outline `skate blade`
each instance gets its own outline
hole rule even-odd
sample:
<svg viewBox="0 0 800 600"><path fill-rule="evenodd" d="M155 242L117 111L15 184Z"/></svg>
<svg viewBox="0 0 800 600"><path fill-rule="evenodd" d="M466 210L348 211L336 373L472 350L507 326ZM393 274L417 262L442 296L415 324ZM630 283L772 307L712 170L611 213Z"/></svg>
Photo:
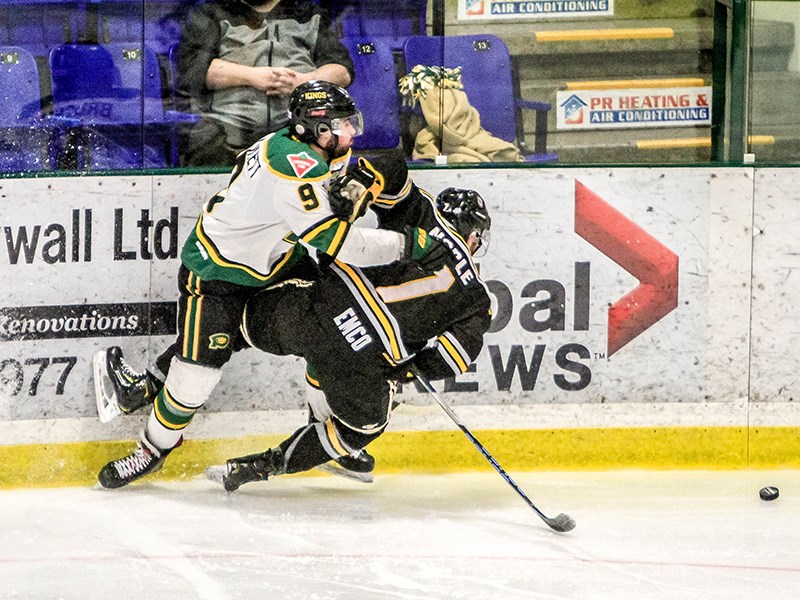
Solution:
<svg viewBox="0 0 800 600"><path fill-rule="evenodd" d="M121 414L119 406L110 377L107 375L106 366L106 350L99 350L93 357L92 361L97 410L99 419L101 423L107 423L111 421Z"/></svg>
<svg viewBox="0 0 800 600"><path fill-rule="evenodd" d="M352 471L345 469L333 460L317 466L316 469L325 473L363 483L372 483L374 480L373 474L370 472L365 473Z"/></svg>
<svg viewBox="0 0 800 600"><path fill-rule="evenodd" d="M206 479L213 482L221 485L224 487L225 482L225 478L227 475L227 465L211 465L213 466L206 467L204 471L204 475Z"/></svg>

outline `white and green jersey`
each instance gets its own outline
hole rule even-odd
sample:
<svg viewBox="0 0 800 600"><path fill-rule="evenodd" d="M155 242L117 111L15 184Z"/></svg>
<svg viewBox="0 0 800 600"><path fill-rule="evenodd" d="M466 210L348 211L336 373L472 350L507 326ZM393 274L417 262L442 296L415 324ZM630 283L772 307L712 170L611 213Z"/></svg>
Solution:
<svg viewBox="0 0 800 600"><path fill-rule="evenodd" d="M283 273L311 250L316 250L358 267L390 263L400 258L403 246L402 235L394 232L354 226L334 216L328 202L328 186L333 173L343 173L351 153L329 163L309 145L299 141L285 128L261 139L238 157L228 187L211 198L206 204L182 251L181 258L186 267L204 280L220 280L247 286L264 286L280 279Z"/></svg>

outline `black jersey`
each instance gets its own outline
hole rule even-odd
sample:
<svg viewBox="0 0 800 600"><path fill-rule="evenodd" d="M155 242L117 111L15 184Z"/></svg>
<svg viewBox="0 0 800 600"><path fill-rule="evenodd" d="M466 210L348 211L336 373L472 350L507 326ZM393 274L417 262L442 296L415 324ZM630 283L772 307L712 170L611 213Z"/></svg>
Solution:
<svg viewBox="0 0 800 600"><path fill-rule="evenodd" d="M323 390L328 403L339 422L354 430L376 432L387 424L394 388L390 380L402 377L413 364L428 378L435 379L464 373L479 354L491 320L489 295L464 241L439 214L430 196L415 188L412 193L385 215L384 227L421 226L448 247L451 253L433 271L424 271L416 262L400 261L382 266L359 268L337 261L324 266L313 281L289 280L265 290L248 301L242 332L248 344L272 354L304 356L308 364L307 381Z"/></svg>
<svg viewBox="0 0 800 600"><path fill-rule="evenodd" d="M383 216L381 227L398 228L409 223L426 229L428 233L450 249L450 254L441 265L431 271L424 271L414 262L402 261L382 266L359 268L336 261L323 271L321 278L313 287L311 305L324 329L349 341L353 351L357 353L374 344L380 345L384 359L391 365L404 364L413 358L416 366L431 379L464 373L482 349L484 333L488 330L491 319L489 295L464 240L453 230L437 211L430 196L414 186L409 196Z"/></svg>

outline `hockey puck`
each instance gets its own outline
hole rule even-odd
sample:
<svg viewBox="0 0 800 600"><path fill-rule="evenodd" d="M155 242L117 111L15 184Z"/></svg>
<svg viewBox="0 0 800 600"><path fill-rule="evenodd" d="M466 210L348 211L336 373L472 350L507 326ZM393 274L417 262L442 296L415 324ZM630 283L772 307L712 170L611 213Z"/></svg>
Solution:
<svg viewBox="0 0 800 600"><path fill-rule="evenodd" d="M763 488L759 491L759 495L762 500L767 501L773 501L779 497L779 490L777 487L769 486Z"/></svg>

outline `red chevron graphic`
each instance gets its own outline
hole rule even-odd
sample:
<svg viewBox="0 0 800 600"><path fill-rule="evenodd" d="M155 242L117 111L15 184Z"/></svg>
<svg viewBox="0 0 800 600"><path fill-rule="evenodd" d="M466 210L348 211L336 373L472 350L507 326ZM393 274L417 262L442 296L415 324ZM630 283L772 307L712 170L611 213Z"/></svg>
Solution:
<svg viewBox="0 0 800 600"><path fill-rule="evenodd" d="M638 286L611 305L608 311L608 332L607 353L609 357L678 306L678 256L588 188L575 180L575 232L639 280Z"/></svg>

